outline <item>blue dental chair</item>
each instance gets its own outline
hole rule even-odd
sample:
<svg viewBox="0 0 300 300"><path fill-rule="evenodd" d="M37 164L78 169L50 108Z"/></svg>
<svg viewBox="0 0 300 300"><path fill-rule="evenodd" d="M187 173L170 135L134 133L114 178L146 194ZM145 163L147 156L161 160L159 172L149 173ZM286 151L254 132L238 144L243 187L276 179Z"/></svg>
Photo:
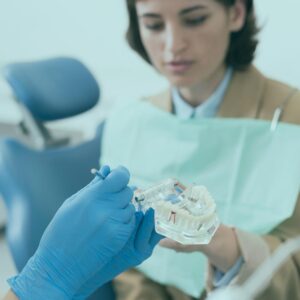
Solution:
<svg viewBox="0 0 300 300"><path fill-rule="evenodd" d="M29 142L25 144L15 139L7 137L0 140L0 192L7 208L6 236L17 270L20 271L35 251L45 228L63 201L83 187L92 179L91 168L98 167L100 152L101 129L97 131L91 140L72 143L69 136L55 137L43 123L73 116L84 112L95 106L98 101L100 93L97 82L87 68L79 61L69 58L56 58L48 60L29 63L20 63L8 65L4 70L4 75L11 87L24 115L22 126ZM109 283L96 291L89 299L114 299L113 286Z"/></svg>

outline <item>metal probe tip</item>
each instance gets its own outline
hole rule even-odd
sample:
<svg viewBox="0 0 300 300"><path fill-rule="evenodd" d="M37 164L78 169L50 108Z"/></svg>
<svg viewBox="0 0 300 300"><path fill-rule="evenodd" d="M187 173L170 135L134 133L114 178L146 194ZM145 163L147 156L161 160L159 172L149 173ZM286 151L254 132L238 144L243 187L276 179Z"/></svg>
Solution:
<svg viewBox="0 0 300 300"><path fill-rule="evenodd" d="M104 178L101 174L97 169L93 168L92 170L91 168L91 172L94 176L95 175L101 178L101 179L105 179Z"/></svg>

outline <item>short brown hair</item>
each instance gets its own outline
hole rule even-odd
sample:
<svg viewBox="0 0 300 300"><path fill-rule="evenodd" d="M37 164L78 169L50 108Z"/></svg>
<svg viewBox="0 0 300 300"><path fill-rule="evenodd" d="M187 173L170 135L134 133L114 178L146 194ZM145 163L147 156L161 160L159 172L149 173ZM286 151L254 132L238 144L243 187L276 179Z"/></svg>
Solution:
<svg viewBox="0 0 300 300"><path fill-rule="evenodd" d="M243 27L240 31L231 33L230 43L226 58L226 64L231 66L235 69L242 70L248 67L254 59L255 52L258 42L255 35L258 33L258 29L254 12L253 0L246 0L246 14L245 23ZM135 4L137 0L126 0L129 17L129 26L126 34L126 38L131 48L135 51L145 60L150 64L152 64L145 49L141 39L136 8ZM235 4L236 0L214 0L229 8Z"/></svg>

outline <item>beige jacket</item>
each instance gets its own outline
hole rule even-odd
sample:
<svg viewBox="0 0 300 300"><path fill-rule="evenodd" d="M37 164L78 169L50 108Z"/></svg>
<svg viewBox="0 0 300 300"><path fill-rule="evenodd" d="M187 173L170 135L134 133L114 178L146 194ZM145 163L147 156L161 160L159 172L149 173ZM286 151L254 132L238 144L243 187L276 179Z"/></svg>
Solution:
<svg viewBox="0 0 300 300"><path fill-rule="evenodd" d="M255 67L251 67L247 70L242 72L234 72L233 77L218 112L218 117L231 118L254 118L272 120L276 108L282 107L283 111L281 121L291 123L300 124L300 91L279 82L265 78ZM261 263L264 260L286 239L300 235L300 196L299 198L293 216L276 228L269 234L265 236L258 236L254 234L237 229L236 232L243 257L245 261L238 275L233 279L231 284L239 284L245 281ZM142 274L134 270L130 270L119 276L115 281L115 287L118 295L118 299L125 300L178 300L193 299L173 287L165 286L160 285L147 278ZM269 286L258 299L261 300L281 300L285 299L292 300L300 299L300 252L288 260L273 279ZM166 111L172 112L172 104L170 90L147 100L158 107ZM213 275L213 268L208 265L207 276L207 292L213 289L212 281ZM205 291L201 297L201 300L205 298Z"/></svg>

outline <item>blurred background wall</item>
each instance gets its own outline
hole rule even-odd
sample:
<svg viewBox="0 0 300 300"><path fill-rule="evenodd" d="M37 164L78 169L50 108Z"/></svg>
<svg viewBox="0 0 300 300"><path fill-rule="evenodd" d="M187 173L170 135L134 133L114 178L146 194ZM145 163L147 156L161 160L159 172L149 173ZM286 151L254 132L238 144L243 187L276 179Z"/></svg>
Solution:
<svg viewBox="0 0 300 300"><path fill-rule="evenodd" d="M60 55L67 55L78 57L94 72L102 87L104 100L126 97L136 97L149 94L164 87L165 82L134 53L127 46L124 35L127 24L127 19L124 0L113 0L109 1L93 0L86 1L78 0L25 0L0 0L0 65L19 60L32 60ZM300 5L300 0L256 0L257 12L259 23L263 29L260 35L261 42L257 54L256 64L267 74L300 87L300 44L299 35L300 21L299 17Z"/></svg>
<svg viewBox="0 0 300 300"><path fill-rule="evenodd" d="M127 23L127 19L124 0L90 0L86 1L78 0L0 0L0 67L10 62L34 60L57 56L74 56L83 61L95 75L99 82L102 90L101 104L92 111L60 123L56 126L78 128L87 132L91 132L103 117L116 99L148 95L160 90L167 85L165 81L133 52L128 47L124 39ZM255 63L264 73L272 77L286 82L300 88L300 20L299 16L300 6L300 0L255 0L259 24L262 28L260 35L260 42ZM21 117L16 105L10 98L10 90L0 76L0 122L17 123ZM4 282L6 277L14 273L14 269L5 242L0 238L0 298L7 287ZM5 215L3 206L0 198L0 226L4 221Z"/></svg>

